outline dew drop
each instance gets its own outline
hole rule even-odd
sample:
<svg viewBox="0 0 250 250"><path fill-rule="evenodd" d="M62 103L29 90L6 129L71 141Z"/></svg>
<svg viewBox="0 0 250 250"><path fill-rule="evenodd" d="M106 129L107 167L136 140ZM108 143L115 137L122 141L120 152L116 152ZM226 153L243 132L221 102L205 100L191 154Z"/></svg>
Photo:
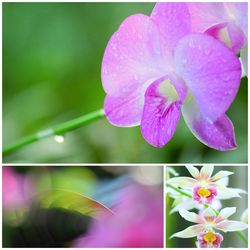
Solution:
<svg viewBox="0 0 250 250"><path fill-rule="evenodd" d="M182 61L183 67L186 67L187 61L187 59L183 59Z"/></svg>
<svg viewBox="0 0 250 250"><path fill-rule="evenodd" d="M209 55L211 52L211 50L209 49L207 49L204 51L205 55Z"/></svg>
<svg viewBox="0 0 250 250"><path fill-rule="evenodd" d="M230 80L231 76L230 78L230 75L225 75L223 78L224 81L226 81Z"/></svg>
<svg viewBox="0 0 250 250"><path fill-rule="evenodd" d="M192 39L190 39L189 44L189 46L190 48L194 48L195 47L194 43Z"/></svg>
<svg viewBox="0 0 250 250"><path fill-rule="evenodd" d="M63 143L64 141L64 136L60 135L56 135L55 134L54 139L57 143Z"/></svg>
<svg viewBox="0 0 250 250"><path fill-rule="evenodd" d="M161 52L159 47L155 47L155 53L159 55L160 53Z"/></svg>

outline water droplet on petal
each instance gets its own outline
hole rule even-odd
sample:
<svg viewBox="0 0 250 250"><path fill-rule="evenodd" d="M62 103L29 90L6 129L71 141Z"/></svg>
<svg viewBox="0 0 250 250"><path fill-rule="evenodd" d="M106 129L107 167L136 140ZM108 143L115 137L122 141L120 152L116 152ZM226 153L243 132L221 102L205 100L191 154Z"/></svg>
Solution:
<svg viewBox="0 0 250 250"><path fill-rule="evenodd" d="M195 47L194 43L192 39L190 39L189 44L189 46L190 48L194 48Z"/></svg>
<svg viewBox="0 0 250 250"><path fill-rule="evenodd" d="M183 59L182 61L183 67L186 67L187 63L187 59Z"/></svg>
<svg viewBox="0 0 250 250"><path fill-rule="evenodd" d="M210 49L205 49L204 53L206 54L204 55L208 55L212 52L211 51Z"/></svg>

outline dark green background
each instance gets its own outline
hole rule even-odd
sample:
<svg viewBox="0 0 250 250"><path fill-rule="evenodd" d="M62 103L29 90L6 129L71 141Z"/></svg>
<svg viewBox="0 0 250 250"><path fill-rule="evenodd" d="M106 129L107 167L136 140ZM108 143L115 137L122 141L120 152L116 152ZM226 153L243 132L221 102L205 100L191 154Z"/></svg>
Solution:
<svg viewBox="0 0 250 250"><path fill-rule="evenodd" d="M4 145L11 143L22 137L98 109L102 108L105 94L101 85L100 70L103 54L109 38L127 16L136 13L150 14L154 4L150 3L3 3L3 141ZM30 145L4 158L4 162L65 162L105 162L127 163L148 162L219 162L247 162L247 79L241 82L240 90L228 113L235 126L238 149L231 152L221 152L210 149L198 141L187 128L182 117L173 138L163 149L154 148L145 142L140 133L139 127L133 128L120 128L110 125L105 118L88 125L66 135L64 143L58 144L51 138Z"/></svg>

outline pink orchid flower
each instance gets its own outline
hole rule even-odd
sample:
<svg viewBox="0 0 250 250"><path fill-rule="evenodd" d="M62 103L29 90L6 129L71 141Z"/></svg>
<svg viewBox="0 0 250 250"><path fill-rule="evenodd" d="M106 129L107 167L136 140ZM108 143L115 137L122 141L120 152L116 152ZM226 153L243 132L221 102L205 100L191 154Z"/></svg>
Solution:
<svg viewBox="0 0 250 250"><path fill-rule="evenodd" d="M236 55L225 45L211 36L205 34L191 33L191 24L189 12L186 4L180 3L157 3L150 16L139 14L132 15L125 19L119 28L112 36L106 48L102 64L102 82L106 95L104 109L106 116L110 123L117 126L127 127L140 125L142 135L148 143L156 147L162 147L171 139L175 132L181 113L192 133L202 142L210 147L223 151L235 149L236 145L233 124L225 113L235 98L239 87L241 75L241 65Z"/></svg>
<svg viewBox="0 0 250 250"><path fill-rule="evenodd" d="M204 165L200 171L196 168L190 165L186 165L187 169L193 178L189 177L178 177L170 178L167 183L180 187L184 189L191 190L193 199L194 200L202 204L211 204L214 198L221 199L228 199L236 197L240 197L239 193L243 193L245 191L240 189L229 188L222 184L221 179L233 174L233 172L227 171L220 171L213 176L212 175L214 168L212 165Z"/></svg>
<svg viewBox="0 0 250 250"><path fill-rule="evenodd" d="M196 223L196 225L191 226L182 231L178 232L171 236L171 237L187 238L198 237L198 242L200 247L219 247L223 239L222 235L215 232L215 230L219 230L224 232L241 231L247 229L248 225L244 223L239 221L228 220L226 219L236 212L236 207L228 207L221 210L218 215L210 208L205 210L199 215L193 212L190 212L184 209L180 210L180 214L185 220Z"/></svg>
<svg viewBox="0 0 250 250"><path fill-rule="evenodd" d="M152 187L135 184L127 187L121 192L117 203L118 204L114 209L114 216L105 216L95 220L91 226L90 231L84 236L79 238L73 243L73 247L103 247L107 248L114 247L152 247L156 248L163 247L163 207L162 190L157 187Z"/></svg>

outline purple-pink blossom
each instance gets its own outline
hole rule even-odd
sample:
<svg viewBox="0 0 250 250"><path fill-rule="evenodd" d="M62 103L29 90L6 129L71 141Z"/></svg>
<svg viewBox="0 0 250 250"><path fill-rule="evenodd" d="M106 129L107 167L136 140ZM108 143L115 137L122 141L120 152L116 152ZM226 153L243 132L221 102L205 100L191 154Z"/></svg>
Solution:
<svg viewBox="0 0 250 250"><path fill-rule="evenodd" d="M191 19L188 7L185 3L157 3L150 16L139 14L132 15L125 19L111 38L106 48L102 64L102 81L106 96L104 106L105 113L110 123L117 126L126 127L140 125L142 134L146 141L156 147L163 147L174 135L181 113L187 125L193 134L202 142L209 147L224 151L237 148L235 139L234 128L232 123L225 113L228 109L236 96L239 87L241 76L241 64L234 51L210 35L199 33L192 33Z"/></svg>
<svg viewBox="0 0 250 250"><path fill-rule="evenodd" d="M124 189L120 195L117 202L118 204L114 209L114 215L103 216L92 223L90 230L86 235L76 240L73 245L75 247L131 247L163 247L163 206L162 191L160 188L143 186L135 184L137 185L132 185Z"/></svg>

